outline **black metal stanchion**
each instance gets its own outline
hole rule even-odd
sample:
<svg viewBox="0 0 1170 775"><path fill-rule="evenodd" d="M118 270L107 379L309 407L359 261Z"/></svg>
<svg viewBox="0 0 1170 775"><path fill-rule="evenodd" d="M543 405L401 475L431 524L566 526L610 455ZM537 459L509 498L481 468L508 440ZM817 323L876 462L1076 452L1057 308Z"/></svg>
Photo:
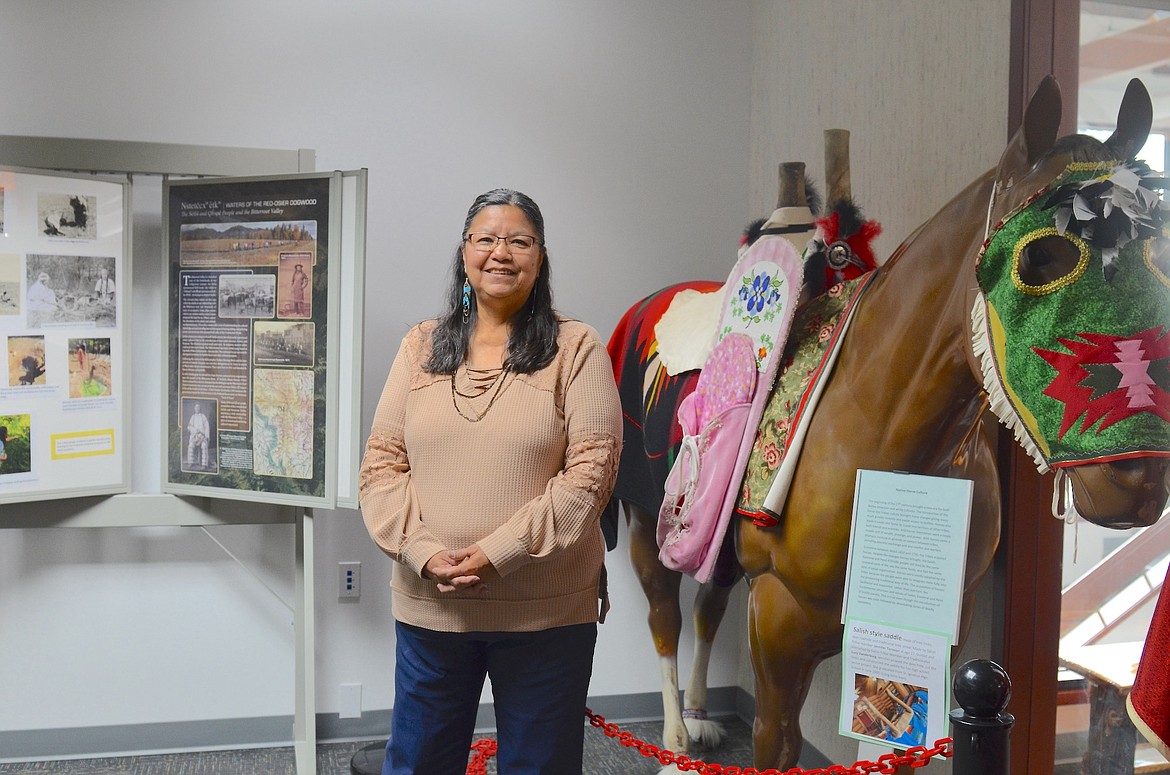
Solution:
<svg viewBox="0 0 1170 775"><path fill-rule="evenodd" d="M950 712L953 743L953 775L1008 775L1010 759L1010 732L1015 717L1004 711L1011 696L1011 681L1005 670L999 665L989 660L977 659L963 664L955 674L952 686L954 697L961 707Z"/></svg>

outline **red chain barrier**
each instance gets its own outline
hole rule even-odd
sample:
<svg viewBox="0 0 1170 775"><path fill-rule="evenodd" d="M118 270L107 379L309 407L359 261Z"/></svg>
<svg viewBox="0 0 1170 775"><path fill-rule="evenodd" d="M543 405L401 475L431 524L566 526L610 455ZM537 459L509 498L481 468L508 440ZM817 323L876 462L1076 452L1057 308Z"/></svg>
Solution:
<svg viewBox="0 0 1170 775"><path fill-rule="evenodd" d="M498 746L496 741L488 738L484 738L474 742L471 746L471 750L477 753L469 762L466 771L466 775L487 775L487 763L489 759L497 753Z"/></svg>
<svg viewBox="0 0 1170 775"><path fill-rule="evenodd" d="M940 738L932 749L919 746L911 747L901 756L892 753L880 756L877 762L865 760L856 762L852 767L833 765L829 767L806 770L796 767L783 771L773 768L759 770L753 767L723 766L691 758L634 738L632 734L623 731L615 724L606 723L605 719L586 708L585 713L593 727L601 729L607 737L616 738L622 746L634 748L647 758L653 758L663 765L674 765L682 772L695 772L701 775L864 775L870 773L895 774L903 764L915 768L925 767L934 756L949 758L953 756L952 738Z"/></svg>
<svg viewBox="0 0 1170 775"><path fill-rule="evenodd" d="M678 754L633 737L632 733L624 732L615 724L607 723L603 717L586 708L585 713L593 727L601 729L608 738L616 738L622 746L633 748L646 757L655 759L664 766L674 764L681 772L695 772L701 775L865 775L873 773L893 775L904 765L914 768L925 767L933 757L951 758L953 754L952 737L938 739L932 749L919 746L911 747L901 756L892 753L880 756L876 762L862 760L849 767L841 765L806 770L796 767L783 771L773 768L759 770L753 767L725 766L691 758L684 754ZM486 775L488 760L497 753L498 747L496 740L484 738L473 743L470 749L476 753L469 763L465 775Z"/></svg>

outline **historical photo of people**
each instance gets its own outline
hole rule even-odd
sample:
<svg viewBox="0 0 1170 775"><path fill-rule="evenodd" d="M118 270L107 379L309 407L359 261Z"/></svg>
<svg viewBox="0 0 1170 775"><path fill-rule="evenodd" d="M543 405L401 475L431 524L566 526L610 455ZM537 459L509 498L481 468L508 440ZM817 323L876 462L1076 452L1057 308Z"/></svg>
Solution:
<svg viewBox="0 0 1170 775"><path fill-rule="evenodd" d="M307 319L312 317L312 256L309 252L281 253L278 275L278 313L280 318L294 318Z"/></svg>
<svg viewBox="0 0 1170 775"><path fill-rule="evenodd" d="M95 240L97 235L97 209L95 196L57 193L39 193L37 199L37 217L40 234L50 237Z"/></svg>
<svg viewBox="0 0 1170 775"><path fill-rule="evenodd" d="M69 338L68 343L69 398L94 398L112 395L111 339L107 338Z"/></svg>
<svg viewBox="0 0 1170 775"><path fill-rule="evenodd" d="M0 477L13 474L23 474L31 472L31 417L28 413L17 415L0 415Z"/></svg>
<svg viewBox="0 0 1170 775"><path fill-rule="evenodd" d="M308 253L310 266L316 249L316 221L265 221L261 222L242 222L183 224L180 228L180 265L184 267L241 266L277 266L280 254L291 251Z"/></svg>
<svg viewBox="0 0 1170 775"><path fill-rule="evenodd" d="M25 299L28 327L33 328L68 325L89 324L99 327L113 327L117 325L117 311L114 297L115 257L28 254L26 266L27 286Z"/></svg>
<svg viewBox="0 0 1170 775"><path fill-rule="evenodd" d="M22 309L20 292L21 284L21 263L20 256L15 254L0 254L0 317L14 317L19 315Z"/></svg>
<svg viewBox="0 0 1170 775"><path fill-rule="evenodd" d="M275 314L275 297L276 275L269 273L263 274L223 274L219 276L218 295L218 315L223 318L273 318Z"/></svg>
<svg viewBox="0 0 1170 775"><path fill-rule="evenodd" d="M216 399L183 397L181 403L182 442L180 467L182 471L194 473L217 473L219 469L218 460L217 428L218 424L218 405Z"/></svg>
<svg viewBox="0 0 1170 775"><path fill-rule="evenodd" d="M273 366L310 367L314 365L315 342L315 324L310 322L256 321L253 327L253 340L254 364L258 366Z"/></svg>
<svg viewBox="0 0 1170 775"><path fill-rule="evenodd" d="M46 384L46 365L44 336L13 336L7 338L8 381L10 387L25 387Z"/></svg>

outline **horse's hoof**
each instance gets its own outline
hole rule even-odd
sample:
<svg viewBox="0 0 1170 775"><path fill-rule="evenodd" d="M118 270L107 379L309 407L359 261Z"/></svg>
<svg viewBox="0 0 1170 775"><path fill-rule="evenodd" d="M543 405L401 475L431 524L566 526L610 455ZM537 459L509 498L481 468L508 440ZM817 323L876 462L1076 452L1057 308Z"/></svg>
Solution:
<svg viewBox="0 0 1170 775"><path fill-rule="evenodd" d="M725 735L724 729L720 723L709 719L686 718L684 721L693 747L699 750L711 750L717 748L723 742Z"/></svg>

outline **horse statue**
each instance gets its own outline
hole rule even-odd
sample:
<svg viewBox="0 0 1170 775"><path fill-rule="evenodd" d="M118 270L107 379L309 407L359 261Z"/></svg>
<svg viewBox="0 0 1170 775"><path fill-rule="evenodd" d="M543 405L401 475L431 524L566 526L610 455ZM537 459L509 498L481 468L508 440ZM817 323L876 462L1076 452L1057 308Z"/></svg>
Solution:
<svg viewBox="0 0 1170 775"><path fill-rule="evenodd" d="M735 583L743 577L728 535L716 561L711 580L700 584L694 605L695 653L683 705L679 699L678 646L683 624L679 598L682 573L667 569L660 561L656 530L665 481L676 458L682 436L677 417L678 404L695 389L699 373L693 354L673 354L679 338L702 339L716 324L714 318L724 285L713 281L691 281L669 286L638 302L625 313L608 343L625 415L625 444L609 519L616 521L619 502L625 509L630 535L630 557L649 603L649 625L659 658L664 712L664 745L677 753L717 747L724 736L721 724L707 718L707 674L713 643ZM821 215L821 195L806 175L803 161L780 164L778 202L772 215L749 226L741 242L741 250L751 245L765 229L782 234L800 252L812 241ZM867 244L877 232L876 224L865 222L852 200L847 130L825 130L826 211L833 214L834 234L863 236L866 245L853 241L872 269L875 260ZM847 261L829 262L825 243L819 252L806 260L804 285L815 294L826 290L829 276L848 268ZM661 323L670 309L676 331L668 341L660 341ZM667 368L667 353L677 362L692 358L692 369Z"/></svg>
<svg viewBox="0 0 1170 775"><path fill-rule="evenodd" d="M841 611L856 471L893 470L974 481L959 640L969 632L975 590L990 567L1000 534L1001 502L997 465L998 417L1041 469L1057 471L1054 504L1099 525L1120 529L1153 524L1166 506L1170 448L1170 255L1164 235L1166 207L1151 189L1164 187L1134 155L1144 144L1153 120L1149 94L1139 80L1132 80L1121 103L1116 130L1105 143L1079 134L1057 139L1061 100L1057 83L1050 76L1040 84L997 166L975 180L911 235L880 268L866 276L816 408L797 417L766 411L742 483L732 531L735 564L696 599L699 649L710 643L729 585L742 573L749 579L748 626L755 685L754 765L784 769L795 766L802 744L799 716L818 663L842 649ZM650 630L665 665L678 628L677 578L653 566L655 533L644 505L626 503L633 562L650 600ZM801 451L781 483L774 454L798 435L804 440ZM685 373L666 381L656 372L644 375L650 391L685 390ZM685 749L691 738L673 727L668 706L664 742ZM688 707L704 700L703 666L684 696ZM641 415L638 406L623 409L646 428L668 421ZM631 366L614 361L618 380Z"/></svg>

